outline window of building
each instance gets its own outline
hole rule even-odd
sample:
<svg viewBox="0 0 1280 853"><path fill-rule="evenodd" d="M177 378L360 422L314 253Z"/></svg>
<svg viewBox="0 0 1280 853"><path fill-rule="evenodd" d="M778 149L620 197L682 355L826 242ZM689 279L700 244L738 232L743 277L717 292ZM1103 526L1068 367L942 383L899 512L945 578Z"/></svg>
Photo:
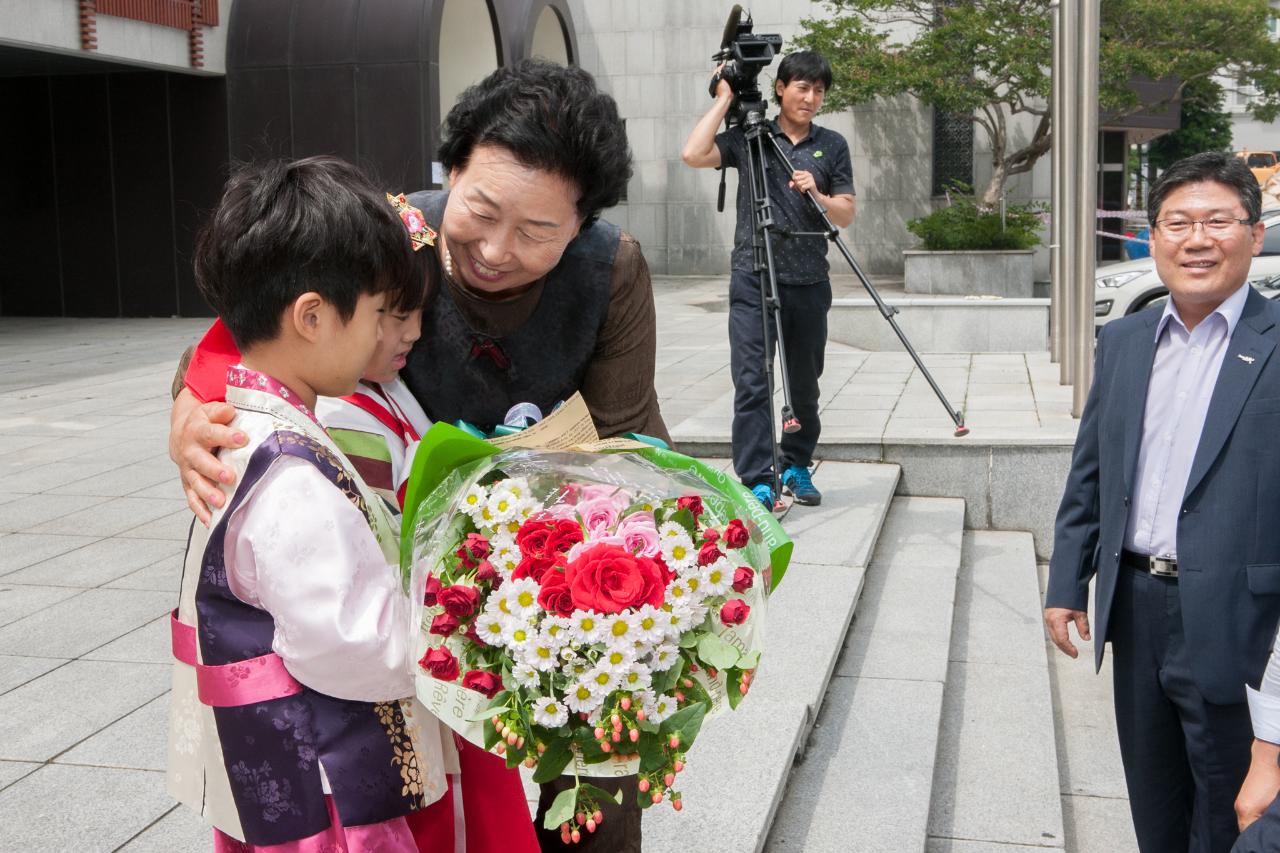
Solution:
<svg viewBox="0 0 1280 853"><path fill-rule="evenodd" d="M932 168L932 192L935 196L944 194L957 182L972 186L974 181L973 164L973 123L967 115L946 112L935 109L933 125Z"/></svg>

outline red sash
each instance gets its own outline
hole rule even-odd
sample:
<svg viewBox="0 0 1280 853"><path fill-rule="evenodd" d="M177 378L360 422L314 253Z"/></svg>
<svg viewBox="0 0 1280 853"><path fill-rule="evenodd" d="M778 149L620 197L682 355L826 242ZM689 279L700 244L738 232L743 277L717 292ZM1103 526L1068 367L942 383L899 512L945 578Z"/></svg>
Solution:
<svg viewBox="0 0 1280 853"><path fill-rule="evenodd" d="M378 399L360 391L340 398L368 413L394 433L401 436L407 444L419 440L420 436L400 407L375 383L367 383L378 394Z"/></svg>

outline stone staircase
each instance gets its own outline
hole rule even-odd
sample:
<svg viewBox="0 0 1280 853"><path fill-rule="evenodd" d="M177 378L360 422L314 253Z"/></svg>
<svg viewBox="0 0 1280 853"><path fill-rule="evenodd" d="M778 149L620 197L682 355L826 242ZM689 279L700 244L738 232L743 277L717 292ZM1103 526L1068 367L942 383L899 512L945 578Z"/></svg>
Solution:
<svg viewBox="0 0 1280 853"><path fill-rule="evenodd" d="M766 652L750 699L705 728L683 774L684 813L657 807L644 816L644 849L656 853L717 853L721 851L788 851L858 853L1021 853L1064 848L1063 822L1048 666L1040 621L1040 602L1032 537L1027 533L965 530L962 499L894 496L901 470L896 465L824 462L819 470L825 505L791 510L783 523L796 541L796 561L770 604Z"/></svg>

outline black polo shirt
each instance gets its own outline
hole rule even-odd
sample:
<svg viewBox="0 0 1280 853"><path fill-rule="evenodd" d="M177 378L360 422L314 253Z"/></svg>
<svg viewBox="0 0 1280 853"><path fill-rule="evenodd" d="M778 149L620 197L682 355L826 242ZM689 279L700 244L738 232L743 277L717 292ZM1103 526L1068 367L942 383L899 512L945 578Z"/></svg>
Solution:
<svg viewBox="0 0 1280 853"><path fill-rule="evenodd" d="M854 193L848 144L840 134L814 124L810 124L809 135L794 145L774 120L767 125L795 169L813 173L818 191L827 196ZM723 166L738 169L737 216L732 262L733 270L752 272L755 264L752 246L752 209L749 177L740 173L747 165L747 141L741 126L719 133L715 139ZM773 253L778 284L811 284L828 279L829 267L826 257L828 241L821 237L780 238L774 234ZM767 179L774 220L780 228L802 231L820 231L823 226L811 204L801 193L788 186L790 175L766 142Z"/></svg>

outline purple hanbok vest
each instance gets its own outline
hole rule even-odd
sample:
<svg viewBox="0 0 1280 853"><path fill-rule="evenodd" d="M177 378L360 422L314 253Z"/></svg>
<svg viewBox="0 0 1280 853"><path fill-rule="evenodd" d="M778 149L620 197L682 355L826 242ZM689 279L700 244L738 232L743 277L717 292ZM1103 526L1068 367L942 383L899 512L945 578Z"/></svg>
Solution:
<svg viewBox="0 0 1280 853"><path fill-rule="evenodd" d="M268 845L310 837L330 826L319 767L322 761L337 812L344 826L366 825L400 817L425 806L414 750L399 702L377 703L343 700L316 692L293 680L272 650L275 627L271 614L240 601L229 588L224 556L228 521L273 463L283 455L303 459L315 466L367 516L369 511L354 480L331 451L312 438L297 432L275 431L252 453L240 484L205 546L195 596L197 619L194 630L174 620L174 651L178 659L197 667L201 702L212 707L227 774L246 843ZM195 643L199 643L200 663L195 664Z"/></svg>

